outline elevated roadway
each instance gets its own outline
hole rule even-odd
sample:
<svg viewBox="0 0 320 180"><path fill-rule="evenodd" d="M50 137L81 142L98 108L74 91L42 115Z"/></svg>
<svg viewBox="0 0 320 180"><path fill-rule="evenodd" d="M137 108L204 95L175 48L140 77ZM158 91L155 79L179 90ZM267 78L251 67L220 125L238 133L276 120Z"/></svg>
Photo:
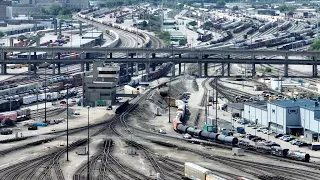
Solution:
<svg viewBox="0 0 320 180"><path fill-rule="evenodd" d="M255 75L255 64L284 64L284 76L288 78L288 65L313 65L312 77L317 77L317 65L320 65L320 57L318 52L308 51L299 52L295 51L254 50L238 50L200 49L188 48L184 49L176 48L158 48L154 49L150 48L92 48L70 47L0 47L0 62L2 66L1 73L6 75L6 64L32 64L36 66L40 63L46 62L58 65L58 74L60 73L59 68L61 63L73 63L82 64L82 72L84 69L84 65L88 66L94 61L100 61L120 63L146 63L148 67L154 67L156 63L173 62L177 64L181 67L181 63L198 63L200 77L202 76L202 72L204 69L204 75L207 76L208 63L220 63L223 65L227 65L227 76L230 76L230 64L252 64L252 74ZM24 59L6 59L7 55L11 52L27 52L30 54ZM60 59L58 53L69 53L71 52L82 54L79 59ZM45 59L37 59L36 56L37 52L46 52L52 56ZM94 56L90 56L91 53L98 53L105 56L104 58L94 58ZM124 56L114 58L113 54L123 53ZM296 59L297 56L303 56L308 58ZM269 57L272 56L278 58L258 58L261 57ZM222 70L221 75L224 76L224 70ZM138 57L133 55L138 53ZM179 67L179 75L181 71Z"/></svg>

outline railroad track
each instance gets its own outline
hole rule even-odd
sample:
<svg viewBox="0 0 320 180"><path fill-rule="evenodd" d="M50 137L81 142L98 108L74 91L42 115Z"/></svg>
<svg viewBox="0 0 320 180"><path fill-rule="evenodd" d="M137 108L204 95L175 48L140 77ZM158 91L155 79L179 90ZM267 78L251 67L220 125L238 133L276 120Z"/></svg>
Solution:
<svg viewBox="0 0 320 180"><path fill-rule="evenodd" d="M59 150L55 152L48 152L48 154L44 156L29 160L4 168L0 170L0 179L3 180L15 180L20 179L27 180L32 179L36 180L51 179L64 180L64 178L59 162L60 157L66 152L66 148L59 148ZM79 140L69 145L69 149L71 150L86 142L86 140Z"/></svg>

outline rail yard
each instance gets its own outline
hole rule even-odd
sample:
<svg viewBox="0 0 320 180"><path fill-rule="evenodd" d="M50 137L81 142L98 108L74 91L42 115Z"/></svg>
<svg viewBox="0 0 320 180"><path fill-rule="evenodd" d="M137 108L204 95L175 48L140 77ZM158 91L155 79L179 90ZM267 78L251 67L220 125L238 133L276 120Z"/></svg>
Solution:
<svg viewBox="0 0 320 180"><path fill-rule="evenodd" d="M168 180L186 179L197 180L292 180L320 180L320 113L320 85L318 79L318 56L316 46L319 40L318 13L313 2L307 1L302 4L292 3L228 3L220 7L218 4L201 2L184 3L176 1L171 4L144 3L110 8L97 4L73 13L70 20L48 17L6 20L5 36L1 38L0 115L0 180L105 180L157 179ZM24 23L36 23L31 29L13 31L27 27ZM280 7L293 8L289 13Z"/></svg>

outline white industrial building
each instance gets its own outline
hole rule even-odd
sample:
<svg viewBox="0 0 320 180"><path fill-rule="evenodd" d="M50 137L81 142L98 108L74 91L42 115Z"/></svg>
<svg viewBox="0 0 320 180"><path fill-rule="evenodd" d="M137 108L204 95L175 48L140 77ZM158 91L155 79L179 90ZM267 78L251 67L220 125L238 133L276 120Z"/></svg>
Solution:
<svg viewBox="0 0 320 180"><path fill-rule="evenodd" d="M85 76L84 81L84 92L83 92L86 104L92 104L96 105L97 103L101 101L105 101L110 105L116 102L116 87L118 83L119 78L120 66L108 65L104 65L104 63L100 62L94 62L93 65L93 71L92 75L88 76Z"/></svg>
<svg viewBox="0 0 320 180"><path fill-rule="evenodd" d="M267 106L266 101L258 101L256 102L251 102L245 103L244 108L244 115L243 117L253 123L257 124L261 126L268 126L267 111Z"/></svg>
<svg viewBox="0 0 320 180"><path fill-rule="evenodd" d="M249 102L245 103L244 106L243 118L253 123L261 126L268 127L278 133L292 134L297 135L304 135L309 141L313 141L317 139L319 131L320 111L319 102L315 100L305 99L295 99L291 100L275 100L271 101Z"/></svg>

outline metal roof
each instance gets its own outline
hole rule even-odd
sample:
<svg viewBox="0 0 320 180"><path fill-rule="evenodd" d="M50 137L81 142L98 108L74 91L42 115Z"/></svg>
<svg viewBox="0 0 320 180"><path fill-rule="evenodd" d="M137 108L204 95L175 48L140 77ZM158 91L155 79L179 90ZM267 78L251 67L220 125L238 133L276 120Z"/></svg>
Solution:
<svg viewBox="0 0 320 180"><path fill-rule="evenodd" d="M267 110L267 101L254 101L252 102L245 102L244 104L257 108L263 110Z"/></svg>
<svg viewBox="0 0 320 180"><path fill-rule="evenodd" d="M227 107L231 107L238 110L244 110L244 103L231 103L227 105L229 106Z"/></svg>
<svg viewBox="0 0 320 180"><path fill-rule="evenodd" d="M310 105L300 106L300 108L309 110L314 111L320 111L320 104L319 106L320 102L319 102L318 106L315 106L315 102L317 101L314 101L313 105Z"/></svg>
<svg viewBox="0 0 320 180"><path fill-rule="evenodd" d="M314 107L315 102L314 100L306 99L294 99L296 100L290 99L292 100L277 100L269 101L268 103L281 107L286 108L294 107L311 106L313 105Z"/></svg>

